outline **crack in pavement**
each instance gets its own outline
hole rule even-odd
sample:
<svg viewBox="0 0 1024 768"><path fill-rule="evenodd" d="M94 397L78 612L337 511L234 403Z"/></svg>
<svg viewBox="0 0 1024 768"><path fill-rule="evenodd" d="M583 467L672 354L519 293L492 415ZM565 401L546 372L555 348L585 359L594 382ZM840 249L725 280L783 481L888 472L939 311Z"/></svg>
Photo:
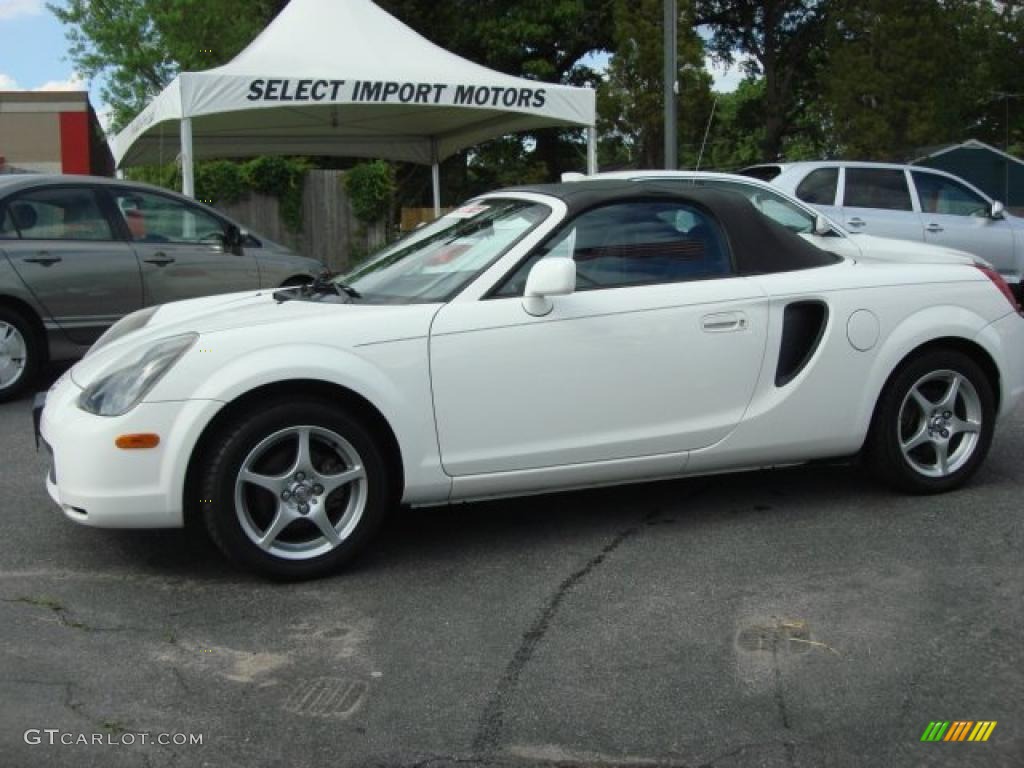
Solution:
<svg viewBox="0 0 1024 768"><path fill-rule="evenodd" d="M493 755L504 723L504 716L510 697L517 687L522 672L533 656L537 647L547 632L565 597L626 541L641 531L646 523L661 513L661 509L656 509L643 517L635 524L617 534L593 557L561 582L535 621L523 635L520 644L508 665L481 717L472 748L476 755Z"/></svg>
<svg viewBox="0 0 1024 768"><path fill-rule="evenodd" d="M778 659L778 638L776 634L772 642L772 659L775 687L774 696L780 715L783 727L787 731L791 731L791 724L784 693L782 674ZM795 766L795 745L791 740L787 739L782 742L786 752L787 761L790 766Z"/></svg>

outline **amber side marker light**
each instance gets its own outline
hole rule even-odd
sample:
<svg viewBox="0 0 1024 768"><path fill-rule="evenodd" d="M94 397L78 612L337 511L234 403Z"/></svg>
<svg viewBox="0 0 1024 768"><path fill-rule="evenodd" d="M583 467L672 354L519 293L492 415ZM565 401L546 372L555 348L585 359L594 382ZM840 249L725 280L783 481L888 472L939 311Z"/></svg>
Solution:
<svg viewBox="0 0 1024 768"><path fill-rule="evenodd" d="M160 439L158 435L150 433L140 433L136 434L129 434L118 436L115 441L115 445L119 448L128 450L141 449L148 449L156 447L159 443Z"/></svg>

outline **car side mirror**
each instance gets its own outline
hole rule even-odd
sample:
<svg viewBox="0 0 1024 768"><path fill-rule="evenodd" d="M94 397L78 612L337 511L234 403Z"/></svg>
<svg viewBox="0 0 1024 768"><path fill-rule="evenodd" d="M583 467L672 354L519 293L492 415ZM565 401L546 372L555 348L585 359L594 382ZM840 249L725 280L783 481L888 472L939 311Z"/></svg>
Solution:
<svg viewBox="0 0 1024 768"><path fill-rule="evenodd" d="M1003 203L997 200L992 203L990 211L990 217L993 219L999 219L1003 218L1005 211L1005 207Z"/></svg>
<svg viewBox="0 0 1024 768"><path fill-rule="evenodd" d="M825 236L832 232L832 226L826 217L821 214L817 214L814 225L814 234L820 236Z"/></svg>
<svg viewBox="0 0 1024 768"><path fill-rule="evenodd" d="M526 312L537 317L547 315L553 308L552 296L568 295L575 291L576 279L576 267L573 259L561 257L541 258L531 269L528 275L523 300L523 306Z"/></svg>

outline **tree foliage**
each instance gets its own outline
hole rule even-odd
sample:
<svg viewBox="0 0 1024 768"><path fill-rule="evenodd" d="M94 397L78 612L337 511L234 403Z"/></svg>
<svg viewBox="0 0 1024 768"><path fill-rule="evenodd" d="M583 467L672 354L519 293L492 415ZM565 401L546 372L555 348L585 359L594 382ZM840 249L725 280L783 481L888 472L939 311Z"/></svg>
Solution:
<svg viewBox="0 0 1024 768"><path fill-rule="evenodd" d="M344 183L354 214L358 220L366 224L375 223L387 214L395 189L395 180L393 168L385 161L373 161L357 164L344 175Z"/></svg>
<svg viewBox="0 0 1024 768"><path fill-rule="evenodd" d="M256 192L277 198L280 206L281 219L292 232L301 232L304 178L310 164L303 158L257 157L247 161L213 160L199 161L195 166L195 181L196 199L215 205L235 203L249 193ZM133 180L146 182L170 189L181 189L180 168L174 163L155 166L142 166L130 169L127 176Z"/></svg>
<svg viewBox="0 0 1024 768"><path fill-rule="evenodd" d="M711 44L716 55L722 61L734 61L743 55L747 72L763 80L762 110L763 114L763 132L760 143L762 159L773 159L780 154L785 136L801 108L809 85L814 79L825 51L824 38L835 0L697 0L697 19L712 30Z"/></svg>
<svg viewBox="0 0 1024 768"><path fill-rule="evenodd" d="M605 80L598 91L599 128L604 136L606 158L646 168L663 167L664 160L663 0L617 0L614 8L615 54L611 59ZM693 6L684 0L679 6L677 55L678 59L677 140L681 145L680 159L684 166L693 163L712 104L710 89L711 78L704 68L704 44L694 29Z"/></svg>
<svg viewBox="0 0 1024 768"><path fill-rule="evenodd" d="M1005 131L1004 104L998 93L1018 93L1017 75L1005 66L1007 61L1021 62L1020 27L1013 14L1001 12L995 3L970 0L946 0L940 3L915 0L850 0L837 5L836 24L826 39L831 53L821 77L822 102L827 106L827 116L835 142L844 156L867 159L896 160L911 156L920 148L961 140L970 135L1003 142L996 134Z"/></svg>
<svg viewBox="0 0 1024 768"><path fill-rule="evenodd" d="M229 60L249 43L286 3L281 0L69 0L61 4L50 4L49 8L65 26L70 45L70 57L77 70L88 79L101 78L103 83L102 96L111 109L113 127L118 128L126 124L181 71L206 69Z"/></svg>

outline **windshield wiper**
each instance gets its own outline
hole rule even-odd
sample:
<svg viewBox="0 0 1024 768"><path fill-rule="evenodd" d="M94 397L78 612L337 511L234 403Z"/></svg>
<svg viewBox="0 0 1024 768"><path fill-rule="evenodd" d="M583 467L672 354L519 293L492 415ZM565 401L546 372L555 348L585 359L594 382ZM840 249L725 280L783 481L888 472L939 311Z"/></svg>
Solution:
<svg viewBox="0 0 1024 768"><path fill-rule="evenodd" d="M339 280L335 280L331 278L329 272L325 271L316 277L312 284L308 285L308 295L320 295L324 294L345 295L354 299L362 298L359 291Z"/></svg>
<svg viewBox="0 0 1024 768"><path fill-rule="evenodd" d="M362 298L362 294L356 289L346 283L339 281L332 281L332 284L336 290L344 293L354 299L358 299Z"/></svg>
<svg viewBox="0 0 1024 768"><path fill-rule="evenodd" d="M343 282L331 279L328 272L324 271L316 277L312 283L307 284L293 288L287 288L276 291L272 295L276 301L281 302L301 298L311 298L316 296L327 295L346 296L351 299L359 299L363 297L359 291Z"/></svg>

